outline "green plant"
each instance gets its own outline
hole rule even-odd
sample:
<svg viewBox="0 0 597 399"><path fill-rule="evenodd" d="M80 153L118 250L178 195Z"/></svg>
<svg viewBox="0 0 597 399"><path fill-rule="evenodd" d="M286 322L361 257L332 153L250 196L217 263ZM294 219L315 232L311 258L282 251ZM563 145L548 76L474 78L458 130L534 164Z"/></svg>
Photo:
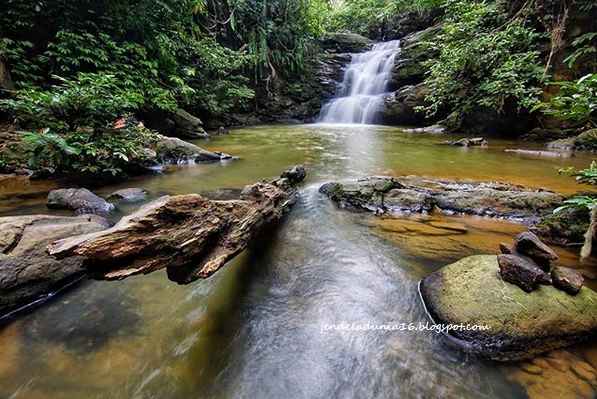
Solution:
<svg viewBox="0 0 597 399"><path fill-rule="evenodd" d="M519 110L529 108L536 104L545 80L544 71L540 56L541 44L546 36L534 28L529 19L533 12L528 6L522 8L512 17L501 2L446 0L444 6L446 14L442 32L426 45L438 55L423 63L429 69L425 81L429 89L428 106L418 108L432 115L445 106L464 114L480 105L501 113L507 101L513 103Z"/></svg>
<svg viewBox="0 0 597 399"><path fill-rule="evenodd" d="M46 91L31 89L18 91L16 98L0 100L0 104L8 108L18 123L29 129L40 129L48 127L55 131L62 133L75 130L81 126L90 126L96 129L102 129L113 124L115 120L128 110L137 109L143 98L137 93L122 89L113 75L109 75L89 73L79 73L74 80L53 76L60 84L52 86L50 90Z"/></svg>
<svg viewBox="0 0 597 399"><path fill-rule="evenodd" d="M575 210L585 210L589 212L590 216L590 222L589 227L585 235L585 241L581 251L581 260L591 255L593 242L596 236L597 220L597 196L589 195L575 195L564 201L564 205L554 209L553 213L555 214L566 210L570 211ZM575 178L579 184L586 184L597 188L597 164L594 160L587 169L577 170L572 167L559 169L559 173L563 173Z"/></svg>
<svg viewBox="0 0 597 399"><path fill-rule="evenodd" d="M60 169L66 167L70 164L69 158L79 154L79 150L69 145L63 137L55 133L50 133L50 128L45 128L37 132L17 132L23 135L23 141L32 145L32 156L29 160L29 166L50 166Z"/></svg>
<svg viewBox="0 0 597 399"><path fill-rule="evenodd" d="M561 120L569 120L578 126L595 126L597 114L597 74L588 74L581 78L575 82L569 82L565 81L552 83L559 87L559 91L547 102L538 104L533 110L541 109L546 114Z"/></svg>

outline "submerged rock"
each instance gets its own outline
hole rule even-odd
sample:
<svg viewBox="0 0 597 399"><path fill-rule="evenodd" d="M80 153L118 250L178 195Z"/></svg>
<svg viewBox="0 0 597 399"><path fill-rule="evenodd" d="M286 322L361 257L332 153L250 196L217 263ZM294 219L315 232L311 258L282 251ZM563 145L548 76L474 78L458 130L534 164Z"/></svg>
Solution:
<svg viewBox="0 0 597 399"><path fill-rule="evenodd" d="M468 330L450 331L451 341L478 355L496 360L523 360L553 349L569 345L586 339L597 333L597 294L586 287L582 287L576 296L572 296L550 285L540 285L531 294L527 294L516 286L511 284L504 284L499 275L499 266L496 255L476 255L461 260L445 267L425 278L420 283L421 297L431 318L438 324L488 325L488 330Z"/></svg>
<svg viewBox="0 0 597 399"><path fill-rule="evenodd" d="M118 200L125 202L133 202L143 200L147 195L147 191L143 189L139 188L127 188L125 189L121 189L114 192L109 195L107 199Z"/></svg>
<svg viewBox="0 0 597 399"><path fill-rule="evenodd" d="M506 149L505 152L516 153L522 155L535 156L539 157L560 158L566 158L571 156L572 154L568 152L543 151L534 150L514 149Z"/></svg>
<svg viewBox="0 0 597 399"><path fill-rule="evenodd" d="M101 213L110 211L114 209L114 206L85 188L69 188L63 189L52 190L48 195L46 205L50 209L62 209L73 210L79 213Z"/></svg>
<svg viewBox="0 0 597 399"><path fill-rule="evenodd" d="M321 187L320 191L344 208L372 211L377 213L396 212L427 213L436 208L447 213L458 213L498 217L505 217L535 221L542 215L550 213L552 209L560 205L563 200L561 196L545 190L536 190L514 185L498 183L483 183L467 181L458 181L436 180L413 177L399 177L373 176L357 180L328 183Z"/></svg>
<svg viewBox="0 0 597 399"><path fill-rule="evenodd" d="M475 137L477 138L473 138L469 139L465 138L455 141L445 141L441 143L445 145L446 145L466 147L474 147L476 146L481 147L485 147L489 146L489 142L483 138L481 137Z"/></svg>
<svg viewBox="0 0 597 399"><path fill-rule="evenodd" d="M581 273L575 270L568 268L560 266L555 266L551 271L551 277L552 277L554 286L570 294L575 295L579 292L584 283L584 279Z"/></svg>
<svg viewBox="0 0 597 399"><path fill-rule="evenodd" d="M96 216L58 217L43 215L4 217L0 218L0 293L0 316L42 298L72 282L85 273L81 266L84 258L79 256L71 257L61 260L56 260L44 252L47 245L56 240L76 235L97 232L106 228L107 221Z"/></svg>

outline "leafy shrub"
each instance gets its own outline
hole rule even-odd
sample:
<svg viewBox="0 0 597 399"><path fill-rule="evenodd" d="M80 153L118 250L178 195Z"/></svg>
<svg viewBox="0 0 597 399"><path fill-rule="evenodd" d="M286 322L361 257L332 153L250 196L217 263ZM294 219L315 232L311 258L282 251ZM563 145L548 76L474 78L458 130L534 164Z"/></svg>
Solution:
<svg viewBox="0 0 597 399"><path fill-rule="evenodd" d="M569 82L565 81L552 83L559 86L559 91L548 102L538 104L533 110L541 109L546 114L561 120L567 120L571 121L578 126L595 126L597 114L597 74L589 74L574 82Z"/></svg>
<svg viewBox="0 0 597 399"><path fill-rule="evenodd" d="M564 205L555 209L553 212L555 214L566 210L570 211L579 210L589 211L590 215L590 223L587 231L585 234L585 242L581 251L581 259L588 257L592 251L592 246L597 233L597 195L590 195L581 194L575 195L564 201ZM560 173L563 173L575 178L578 183L597 187L597 164L594 160L587 169L577 170L571 167L560 169Z"/></svg>
<svg viewBox="0 0 597 399"><path fill-rule="evenodd" d="M0 105L7 107L18 123L26 128L36 130L48 127L55 131L62 133L75 130L80 126L90 126L96 129L106 128L125 112L137 108L142 100L141 95L120 88L114 76L110 75L87 73L79 73L74 80L54 76L61 84L52 86L51 90L45 91L32 89L18 91L16 98L0 100Z"/></svg>
<svg viewBox="0 0 597 399"><path fill-rule="evenodd" d="M446 14L442 33L426 44L439 54L424 63L429 69L425 82L431 92L426 98L430 105L423 109L429 114L435 114L441 107L461 110L464 114L477 105L485 106L500 113L507 101L511 101L520 109L532 107L537 103L545 77L540 57L541 43L546 36L533 28L527 18L533 10L523 9L512 18L500 2L493 3L478 1L446 0L444 5Z"/></svg>

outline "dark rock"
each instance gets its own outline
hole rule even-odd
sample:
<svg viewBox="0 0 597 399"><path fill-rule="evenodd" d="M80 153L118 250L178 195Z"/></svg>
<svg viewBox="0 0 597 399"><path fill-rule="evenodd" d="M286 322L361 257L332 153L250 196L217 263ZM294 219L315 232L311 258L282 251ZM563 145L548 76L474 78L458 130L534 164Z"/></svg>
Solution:
<svg viewBox="0 0 597 399"><path fill-rule="evenodd" d="M584 281L583 275L579 272L573 269L568 268L560 266L555 266L551 271L551 276L553 280L553 285L557 288L566 292L569 294L573 295L577 295L583 285Z"/></svg>
<svg viewBox="0 0 597 399"><path fill-rule="evenodd" d="M96 232L104 229L108 222L104 219L97 216L58 217L43 215L0 217L0 293L0 316L5 314L35 301L39 300L71 283L83 275L84 271L81 266L84 258L79 256L71 257L59 261L46 254L45 247L54 241L76 235Z"/></svg>
<svg viewBox="0 0 597 399"><path fill-rule="evenodd" d="M102 198L83 188L68 188L66 189L62 189L52 190L48 195L46 205L49 209L62 209L73 210L79 213L90 213L107 212L113 210L114 206Z"/></svg>
<svg viewBox="0 0 597 399"><path fill-rule="evenodd" d="M44 167L40 169L33 172L29 177L29 179L33 181L49 179L51 177L55 174L55 169L50 167Z"/></svg>
<svg viewBox="0 0 597 399"><path fill-rule="evenodd" d="M531 222L536 221L541 216L551 213L552 209L562 204L563 197L545 190L534 190L514 185L495 183L483 183L464 181L447 181L410 177L397 177L374 176L362 179L324 184L319 190L343 207L372 211L377 213L390 211L429 212L434 206L447 213L458 213L497 217L506 217L525 220Z"/></svg>
<svg viewBox="0 0 597 399"><path fill-rule="evenodd" d="M124 189L121 189L114 192L109 195L108 199L116 200L120 200L124 202L133 202L145 199L147 195L147 191L143 189L139 188L128 188Z"/></svg>
<svg viewBox="0 0 597 399"><path fill-rule="evenodd" d="M478 255L466 258L445 267L425 278L420 283L420 293L429 314L435 323L459 325L486 325L491 328L484 330L452 330L447 337L453 343L474 354L496 360L518 360L527 359L542 353L587 339L597 333L597 294L586 287L582 287L578 295L572 296L549 285L540 285L530 295L513 284L504 284L499 275L497 257L493 255Z"/></svg>
<svg viewBox="0 0 597 399"><path fill-rule="evenodd" d="M515 252L513 247L512 246L512 245L505 243L500 243L499 246L500 252L503 254L507 254L509 255L514 253Z"/></svg>
<svg viewBox="0 0 597 399"><path fill-rule="evenodd" d="M537 284L551 284L551 279L548 274L535 265L521 257L514 255L501 254L497 256L501 276L503 280L516 285L526 292L531 292Z"/></svg>
<svg viewBox="0 0 597 399"><path fill-rule="evenodd" d="M516 238L514 243L514 247L518 253L528 256L535 261L538 265L547 270L549 270L549 263L558 259L558 255L538 238L534 233L528 231L519 234Z"/></svg>
<svg viewBox="0 0 597 399"><path fill-rule="evenodd" d="M226 127L220 126L215 133L215 134L220 135L225 135L229 134L229 130Z"/></svg>
<svg viewBox="0 0 597 399"><path fill-rule="evenodd" d="M198 118L179 108L176 113L172 114L172 120L174 121L175 125L174 131L176 136L179 137L189 139L197 139L201 138L205 139L209 138L209 136L202 127L203 125L202 121Z"/></svg>
<svg viewBox="0 0 597 399"><path fill-rule="evenodd" d="M395 92L384 96L380 112L380 116L383 123L391 125L419 125L435 121L441 119L439 115L431 118L426 117L425 112L415 111L416 107L428 105L425 98L429 93L428 88L423 83L415 85L405 86Z"/></svg>

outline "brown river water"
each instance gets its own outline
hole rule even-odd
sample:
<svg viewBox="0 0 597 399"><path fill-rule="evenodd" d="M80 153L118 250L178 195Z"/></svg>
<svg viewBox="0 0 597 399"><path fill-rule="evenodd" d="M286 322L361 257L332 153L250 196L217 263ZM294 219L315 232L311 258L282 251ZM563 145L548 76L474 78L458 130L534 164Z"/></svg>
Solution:
<svg viewBox="0 0 597 399"><path fill-rule="evenodd" d="M283 222L209 279L181 287L168 281L164 271L116 282L84 281L35 309L22 314L0 328L0 398L440 398L449 397L482 398L594 398L597 392L597 343L586 343L549 353L529 361L506 364L483 361L464 354L433 332L401 331L321 331L322 323L416 323L428 321L417 294L417 281L447 263L472 254L497 252L498 242L510 240L525 227L508 221L468 216L424 215L384 218L339 210L316 190L325 182L371 174L408 175L510 182L569 194L579 189L574 180L556 173L561 166L586 167L594 157L590 153L568 158L542 158L503 152L508 148L541 149L539 144L490 138L490 148L462 148L437 145L441 141L460 137L407 133L396 127L302 125L298 126L267 126L232 129L230 135L196 143L207 149L223 151L242 158L229 163L172 166L160 175L139 177L96 191L104 195L118 188L141 187L150 191L150 199L166 194L201 193L210 195L223 188L237 189L259 180L273 178L290 165L305 164L310 172L301 190L301 200ZM0 180L0 215L59 213L44 208L45 196L56 183ZM578 248L557 247L562 264L583 270L588 286L596 288L597 264L577 264ZM466 233L433 228L434 222L449 222L466 227ZM140 204L121 205L109 218L115 220L137 208Z"/></svg>

